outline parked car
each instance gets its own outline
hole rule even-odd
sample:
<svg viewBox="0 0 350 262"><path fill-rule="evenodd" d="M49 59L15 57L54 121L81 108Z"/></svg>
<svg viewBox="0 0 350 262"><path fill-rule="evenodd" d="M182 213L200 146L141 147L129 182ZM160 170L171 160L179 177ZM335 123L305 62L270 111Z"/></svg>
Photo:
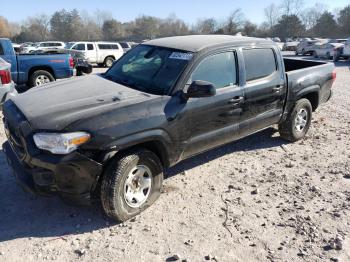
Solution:
<svg viewBox="0 0 350 262"><path fill-rule="evenodd" d="M16 53L20 53L20 51L21 45L20 45L16 43L12 43L12 45L14 49L14 50Z"/></svg>
<svg viewBox="0 0 350 262"><path fill-rule="evenodd" d="M2 106L5 101L17 95L17 92L15 88L14 82L12 81L11 74L11 65L1 58L0 59L0 111L2 108Z"/></svg>
<svg viewBox="0 0 350 262"><path fill-rule="evenodd" d="M124 53L128 52L132 47L132 45L128 42L120 42L120 44L123 49Z"/></svg>
<svg viewBox="0 0 350 262"><path fill-rule="evenodd" d="M297 45L296 54L297 55L299 55L300 54L304 56L307 55L312 55L314 54L314 50L315 44L319 41L317 40L306 39L302 41Z"/></svg>
<svg viewBox="0 0 350 262"><path fill-rule="evenodd" d="M315 45L314 52L314 57L326 58L327 59L332 59L334 58L336 54L342 52L340 51L344 46L344 45L340 43L333 43L327 42L329 43L323 43L319 45Z"/></svg>
<svg viewBox="0 0 350 262"><path fill-rule="evenodd" d="M331 87L336 76L333 63L283 58L278 46L273 42L255 38L214 35L205 36L197 35L164 38L148 41L132 49L116 62L105 74L88 76L68 81L54 83L55 88L39 88L20 95L4 104L4 121L8 141L2 145L10 167L14 170L17 180L29 190L47 195L57 194L71 202L89 204L93 196L100 194L102 205L107 215L119 221L124 221L138 214L155 202L160 195L163 179L163 170L174 165L182 160L277 124L282 138L292 142L302 139L307 133L311 123L312 112L331 98Z"/></svg>
<svg viewBox="0 0 350 262"><path fill-rule="evenodd" d="M83 52L90 63L95 63L100 66L111 67L114 61L119 59L124 53L122 48L120 44L115 42L72 42L68 44L67 49L77 50Z"/></svg>
<svg viewBox="0 0 350 262"><path fill-rule="evenodd" d="M13 48L10 40L5 38L0 38L0 57L11 64L12 80L19 85L26 84L31 87L40 85L63 78L70 78L73 74L73 60L71 56L67 54L48 55L40 54L36 55L32 54L22 54L16 55Z"/></svg>
<svg viewBox="0 0 350 262"><path fill-rule="evenodd" d="M80 51L69 49L48 49L44 50L39 50L34 53L37 54L70 54L73 59L74 68L76 71L76 76L80 76L84 74L88 74L92 73L93 69L93 68L92 64L88 61L84 54Z"/></svg>
<svg viewBox="0 0 350 262"><path fill-rule="evenodd" d="M27 46L22 48L21 51L23 53L29 53L37 51L35 50L52 49L61 49L65 48L65 44L64 42L56 41L48 41L46 42L41 42L37 43L33 46Z"/></svg>
<svg viewBox="0 0 350 262"><path fill-rule="evenodd" d="M299 43L299 41L294 41L290 42L286 42L283 47L283 51L294 51L294 53L297 49L297 47Z"/></svg>
<svg viewBox="0 0 350 262"><path fill-rule="evenodd" d="M280 49L281 50L283 50L285 43L283 43L279 37L275 37L271 40L275 42L276 42L276 43Z"/></svg>
<svg viewBox="0 0 350 262"><path fill-rule="evenodd" d="M350 38L348 38L344 45L343 49L341 51L341 56L345 59L349 59L350 57Z"/></svg>

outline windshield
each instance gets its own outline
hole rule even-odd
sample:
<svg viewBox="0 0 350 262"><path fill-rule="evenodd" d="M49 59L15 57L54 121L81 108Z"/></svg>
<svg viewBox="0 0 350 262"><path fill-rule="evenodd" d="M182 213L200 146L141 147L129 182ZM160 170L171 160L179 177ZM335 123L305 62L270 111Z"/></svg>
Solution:
<svg viewBox="0 0 350 262"><path fill-rule="evenodd" d="M67 42L65 48L68 49L69 49L76 43L74 42L69 42L68 44Z"/></svg>
<svg viewBox="0 0 350 262"><path fill-rule="evenodd" d="M172 88L176 83L179 77L191 59L193 55L192 53L165 48L145 45L139 45L127 53L120 59L116 62L112 68L106 72L105 77L110 80L147 93L162 95L167 95Z"/></svg>

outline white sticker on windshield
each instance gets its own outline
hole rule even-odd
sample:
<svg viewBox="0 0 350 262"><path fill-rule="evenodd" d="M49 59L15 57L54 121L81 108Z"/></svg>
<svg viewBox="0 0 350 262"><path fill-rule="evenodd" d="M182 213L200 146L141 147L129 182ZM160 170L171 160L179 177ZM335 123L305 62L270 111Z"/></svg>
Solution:
<svg viewBox="0 0 350 262"><path fill-rule="evenodd" d="M193 55L192 53L184 53L178 52L174 52L168 57L171 59L186 60L187 60L187 61L192 59Z"/></svg>

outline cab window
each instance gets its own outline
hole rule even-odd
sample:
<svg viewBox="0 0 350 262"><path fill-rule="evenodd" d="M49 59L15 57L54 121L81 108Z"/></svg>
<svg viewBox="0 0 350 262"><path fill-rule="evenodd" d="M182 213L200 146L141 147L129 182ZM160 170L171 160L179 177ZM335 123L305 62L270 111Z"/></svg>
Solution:
<svg viewBox="0 0 350 262"><path fill-rule="evenodd" d="M85 44L79 44L75 45L72 49L81 51L85 51Z"/></svg>
<svg viewBox="0 0 350 262"><path fill-rule="evenodd" d="M212 83L215 87L217 89L229 86L233 86L237 83L236 72L236 68L235 53L231 52L222 53L213 55L206 58L202 61L200 63L191 75L188 85L192 82L198 80L206 81Z"/></svg>
<svg viewBox="0 0 350 262"><path fill-rule="evenodd" d="M277 71L277 65L275 55L273 50L269 48L263 48L259 49L243 49L243 55L245 64L246 80L247 82L256 80L267 77L271 75Z"/></svg>

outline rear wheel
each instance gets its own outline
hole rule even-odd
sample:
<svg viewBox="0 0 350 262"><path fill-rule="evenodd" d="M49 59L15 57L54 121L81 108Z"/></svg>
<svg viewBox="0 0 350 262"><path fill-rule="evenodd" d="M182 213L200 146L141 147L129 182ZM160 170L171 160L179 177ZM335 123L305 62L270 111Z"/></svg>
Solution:
<svg viewBox="0 0 350 262"><path fill-rule="evenodd" d="M312 113L312 107L310 101L307 99L301 99L296 102L294 107L288 115L286 120L279 125L279 132L281 137L286 140L293 142L297 141L305 137L309 129L311 123Z"/></svg>
<svg viewBox="0 0 350 262"><path fill-rule="evenodd" d="M136 149L114 159L107 167L102 180L101 191L101 198L103 209L108 216L119 222L125 221L135 216L153 204L159 198L163 180L163 169L160 160L153 152L143 149Z"/></svg>
<svg viewBox="0 0 350 262"><path fill-rule="evenodd" d="M115 60L113 57L107 57L104 62L104 66L110 68L113 64Z"/></svg>
<svg viewBox="0 0 350 262"><path fill-rule="evenodd" d="M39 71L35 71L30 77L29 82L30 87L33 87L43 85L48 83L51 82L55 81L55 79L52 75L52 74L47 71L43 70L37 70Z"/></svg>

